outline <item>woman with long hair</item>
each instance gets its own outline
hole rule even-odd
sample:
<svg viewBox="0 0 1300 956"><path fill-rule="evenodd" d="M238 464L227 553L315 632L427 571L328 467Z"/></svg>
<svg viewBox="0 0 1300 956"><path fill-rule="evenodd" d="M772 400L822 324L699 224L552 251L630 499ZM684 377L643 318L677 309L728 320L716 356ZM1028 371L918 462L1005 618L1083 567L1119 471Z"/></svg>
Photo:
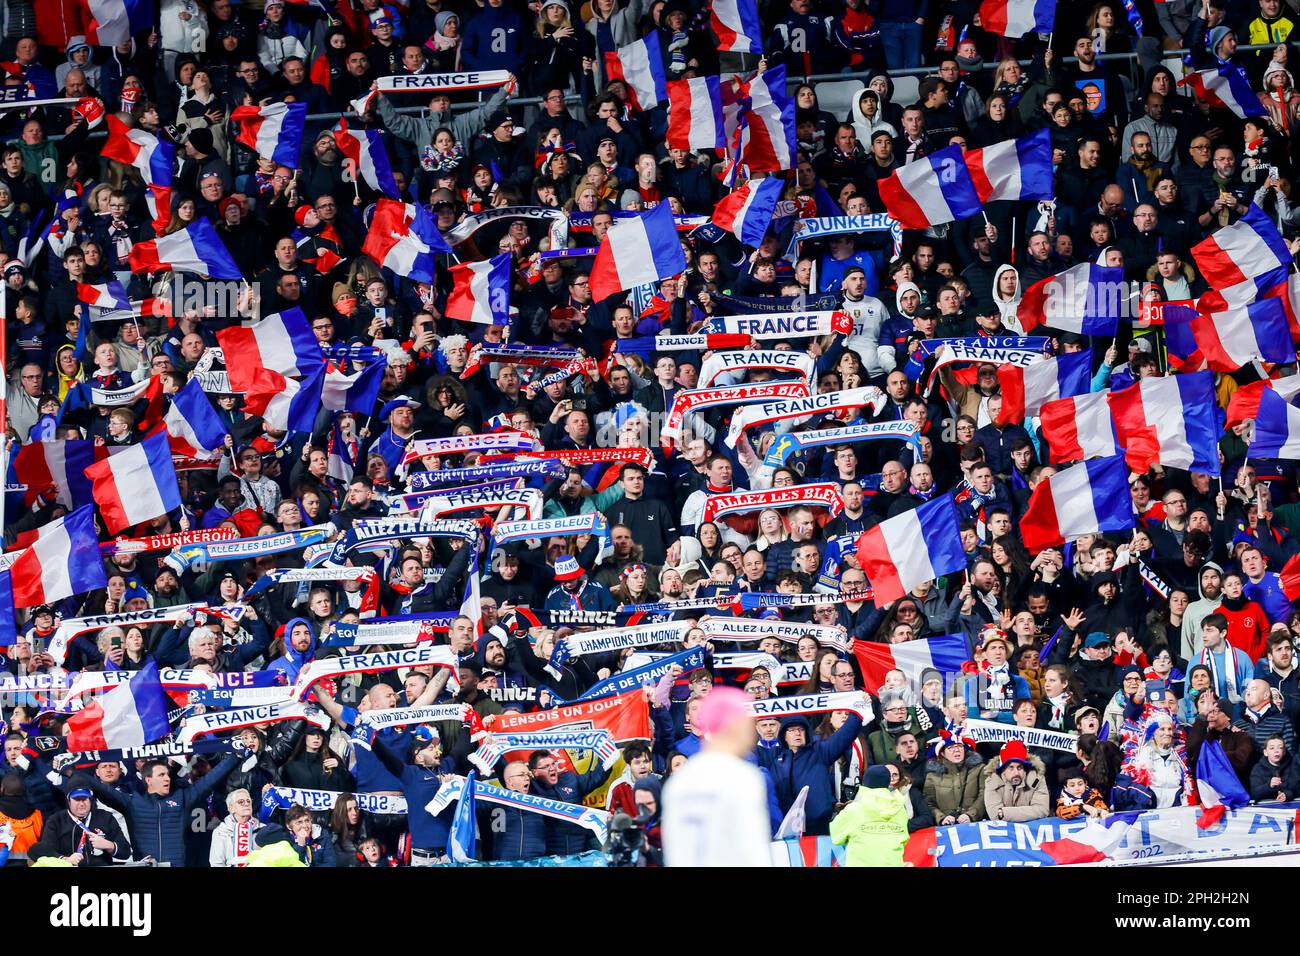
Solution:
<svg viewBox="0 0 1300 956"><path fill-rule="evenodd" d="M759 514L759 532L755 545L760 551L766 551L772 544L789 540L789 533L780 512L773 509L766 509Z"/></svg>
<svg viewBox="0 0 1300 956"><path fill-rule="evenodd" d="M594 58L596 44L588 31L575 29L571 20L568 5L562 0L544 0L528 43L526 65L520 77L536 96L550 89L581 89L583 81L583 58Z"/></svg>
<svg viewBox="0 0 1300 956"><path fill-rule="evenodd" d="M1085 776L1090 786L1103 795L1109 805L1113 807L1111 795L1115 782L1121 771L1122 753L1117 745L1108 740L1101 740L1094 734L1087 733L1080 735L1076 742L1076 757L1083 764Z"/></svg>
<svg viewBox="0 0 1300 956"><path fill-rule="evenodd" d="M358 848L360 843L374 834L369 818L360 810L355 794L350 792L340 793L330 814L329 827L334 839L336 847L341 859L349 866L356 865Z"/></svg>
<svg viewBox="0 0 1300 956"><path fill-rule="evenodd" d="M797 694L815 694L828 692L833 689L831 674L836 663L839 659L837 652L830 648L823 648L815 655L814 664L810 676L798 689Z"/></svg>
<svg viewBox="0 0 1300 956"><path fill-rule="evenodd" d="M1083 700L1082 692L1074 675L1066 665L1053 664L1044 669L1042 678L1043 700L1038 709L1038 728L1059 731L1070 731L1075 729L1075 713L1082 706Z"/></svg>
<svg viewBox="0 0 1300 956"><path fill-rule="evenodd" d="M351 790L354 785L353 775L346 769L346 762L329 748L325 731L313 726L307 728L299 739L281 771L282 778L287 786L304 789L343 791Z"/></svg>
<svg viewBox="0 0 1300 956"><path fill-rule="evenodd" d="M655 602L658 596L655 588L651 585L646 566L640 563L627 565L620 573L620 583L611 589L611 595L620 606Z"/></svg>

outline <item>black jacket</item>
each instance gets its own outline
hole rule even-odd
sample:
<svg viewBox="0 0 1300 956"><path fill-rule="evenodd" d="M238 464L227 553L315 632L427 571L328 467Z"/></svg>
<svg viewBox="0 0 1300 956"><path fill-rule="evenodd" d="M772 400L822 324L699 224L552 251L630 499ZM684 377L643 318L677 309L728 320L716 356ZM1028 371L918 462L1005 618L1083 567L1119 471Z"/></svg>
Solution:
<svg viewBox="0 0 1300 956"><path fill-rule="evenodd" d="M82 844L84 833L81 827L65 809L45 819L41 839L29 849L29 859L35 861L45 857L66 857L77 851L80 844L83 857L80 867L99 867L130 861L133 847L123 833L116 819L111 813L93 805L87 821L82 821L93 831L116 843L116 851L98 851L91 846L88 839Z"/></svg>

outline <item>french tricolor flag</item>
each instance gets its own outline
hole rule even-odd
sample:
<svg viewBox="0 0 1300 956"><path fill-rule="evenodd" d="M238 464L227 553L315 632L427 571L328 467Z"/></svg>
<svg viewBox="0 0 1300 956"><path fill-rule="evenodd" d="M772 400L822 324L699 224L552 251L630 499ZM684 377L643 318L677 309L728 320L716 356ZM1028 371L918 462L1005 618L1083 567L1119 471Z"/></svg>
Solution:
<svg viewBox="0 0 1300 956"><path fill-rule="evenodd" d="M326 375L325 366L321 365L317 370L300 381L262 367L253 369L244 390L243 409L250 414L261 416L269 427L288 432L312 432L318 410L322 407L322 394Z"/></svg>
<svg viewBox="0 0 1300 956"><path fill-rule="evenodd" d="M700 150L725 148L725 138L720 81L719 77L709 76L667 82L666 89L669 105L668 125L666 142L669 149Z"/></svg>
<svg viewBox="0 0 1300 956"><path fill-rule="evenodd" d="M715 208L712 223L732 233L743 243L756 247L761 244L771 223L776 205L780 198L785 184L783 179L774 176L750 181L734 190L719 202Z"/></svg>
<svg viewBox="0 0 1300 956"><path fill-rule="evenodd" d="M130 299L121 283L114 279L109 279L105 282L97 284L77 283L77 300L86 305L106 311L119 311L133 314Z"/></svg>
<svg viewBox="0 0 1300 956"><path fill-rule="evenodd" d="M677 234L671 209L668 203L660 203L651 210L636 216L617 220L601 241L590 276L591 295L597 303L613 295L646 283L654 283L683 272L687 265Z"/></svg>
<svg viewBox="0 0 1300 956"><path fill-rule="evenodd" d="M980 212L982 204L959 146L952 145L899 168L878 184L879 193L889 212L904 228L921 229L965 218Z"/></svg>
<svg viewBox="0 0 1300 956"><path fill-rule="evenodd" d="M1293 341L1300 342L1300 273L1291 272L1287 274L1285 281L1259 293L1261 298L1277 298L1282 304L1287 317L1290 333ZM1198 307L1207 308L1207 299L1213 298L1218 308L1226 304L1220 302L1222 297L1216 294L1205 293L1198 301Z"/></svg>
<svg viewBox="0 0 1300 956"><path fill-rule="evenodd" d="M1236 809L1247 805L1250 801L1250 796L1242 785L1220 742L1216 740L1206 740L1197 758L1196 773L1197 794L1202 810L1197 820L1197 829L1208 829L1216 825L1228 809Z"/></svg>
<svg viewBox="0 0 1300 956"><path fill-rule="evenodd" d="M1049 446L1049 462L1054 464L1115 455L1119 446L1114 422L1110 408L1108 391L1082 394L1045 403L1039 411L1040 425L1044 438Z"/></svg>
<svg viewBox="0 0 1300 956"><path fill-rule="evenodd" d="M1260 396L1253 438L1248 450L1248 458L1293 459L1300 458L1300 409L1288 403L1282 396L1272 389L1265 389Z"/></svg>
<svg viewBox="0 0 1300 956"><path fill-rule="evenodd" d="M1215 418L1214 373L1205 371L1168 377L1148 377L1121 391L1109 393L1109 402L1119 440L1124 447L1130 468L1135 472L1144 473L1154 464L1200 472L1215 476L1220 474L1217 443L1220 432Z"/></svg>
<svg viewBox="0 0 1300 956"><path fill-rule="evenodd" d="M287 376L302 376L314 373L324 364L321 349L302 308L294 307L281 312L269 315L247 326L235 326L218 331L217 337L226 357L231 384L240 391L244 390L243 370L262 367Z"/></svg>
<svg viewBox="0 0 1300 956"><path fill-rule="evenodd" d="M714 0L710 5L711 27L718 41L717 49L721 52L732 52L762 55L761 30L756 0Z"/></svg>
<svg viewBox="0 0 1300 956"><path fill-rule="evenodd" d="M377 201L367 237L363 246L363 252L396 275L419 282L433 283L435 263L434 256L438 253L450 253L451 249L437 229L436 221L423 206L406 204L386 198Z"/></svg>
<svg viewBox="0 0 1300 956"><path fill-rule="evenodd" d="M100 555L92 505L85 505L41 527L36 541L20 554L10 567L14 606L20 608L51 604L71 596L88 592L106 586L107 581Z"/></svg>
<svg viewBox="0 0 1300 956"><path fill-rule="evenodd" d="M350 129L345 119L340 119L339 126L333 133L335 141L343 155L353 163L355 171L370 188L394 200L399 199L399 192L379 131L367 129Z"/></svg>
<svg viewBox="0 0 1300 956"><path fill-rule="evenodd" d="M1092 350L1083 350L1079 352L1064 354L1033 363L1025 367L1008 364L999 367L998 374L1003 400L999 421L1004 424L1019 423L1039 414L1040 409L1048 402L1085 393L1090 388Z"/></svg>
<svg viewBox="0 0 1300 956"><path fill-rule="evenodd" d="M308 107L305 102L280 102L261 106L241 106L232 111L230 119L239 125L238 141L251 149L260 157L290 168L298 167L302 148Z"/></svg>
<svg viewBox="0 0 1300 956"><path fill-rule="evenodd" d="M1228 109L1241 119L1251 116L1264 116L1267 112L1252 89L1249 79L1241 68L1231 62L1218 67L1195 72L1178 81L1178 85L1190 87L1197 98L1212 107Z"/></svg>
<svg viewBox="0 0 1300 956"><path fill-rule="evenodd" d="M322 407L335 411L347 411L368 415L373 411L382 383L386 360L368 363L365 368L350 374L345 373L332 363L327 368L321 394Z"/></svg>
<svg viewBox="0 0 1300 956"><path fill-rule="evenodd" d="M1300 393L1300 376L1294 375L1282 378L1258 381L1242 386L1233 393L1228 405L1225 429L1231 429L1245 421L1256 419L1262 395L1266 391L1274 391L1286 402L1291 403Z"/></svg>
<svg viewBox="0 0 1300 956"><path fill-rule="evenodd" d="M454 285L443 312L448 318L488 325L508 325L511 276L511 259L509 253L503 253L485 261L464 263L452 266L449 270L454 280Z"/></svg>
<svg viewBox="0 0 1300 956"><path fill-rule="evenodd" d="M909 641L898 644L885 644L863 641L854 642L854 652L861 668L866 686L876 688L883 685L889 670L901 670L914 687L920 690L922 673L931 668L945 674L960 673L963 663L969 658L966 637L958 634Z"/></svg>
<svg viewBox="0 0 1300 956"><path fill-rule="evenodd" d="M666 85L667 81L658 33L652 32L644 38L633 43L605 53L606 80L621 79L627 85L632 108L646 112L669 100Z"/></svg>
<svg viewBox="0 0 1300 956"><path fill-rule="evenodd" d="M1206 313L1180 306L1167 306L1163 312L1169 353L1186 358L1199 355L1209 369L1219 372L1234 372L1256 360L1278 364L1292 363L1297 359L1282 299L1273 297L1223 311Z"/></svg>
<svg viewBox="0 0 1300 956"><path fill-rule="evenodd" d="M21 447L13 459L12 470L17 483L26 485L25 502L29 505L34 504L38 496L52 494L55 501L69 509L91 504L93 500L91 485L84 472L94 463L94 445L89 440L58 440L43 442L32 442Z"/></svg>
<svg viewBox="0 0 1300 956"><path fill-rule="evenodd" d="M1018 39L1031 32L1050 34L1053 30L1056 11L1056 0L984 0L978 9L983 29L997 35Z"/></svg>
<svg viewBox="0 0 1300 956"><path fill-rule="evenodd" d="M752 78L747 85L747 96L741 101L740 124L740 161L752 172L773 172L794 169L797 163L797 140L794 103L787 91L786 68L783 64L768 69Z"/></svg>
<svg viewBox="0 0 1300 956"><path fill-rule="evenodd" d="M78 0L84 24L84 34L88 43L94 46L110 47L129 41L133 35L150 28L155 20L154 3L150 0Z"/></svg>
<svg viewBox="0 0 1300 956"><path fill-rule="evenodd" d="M91 701L82 709L67 719L66 734L68 748L77 751L114 749L144 746L159 740L171 733L168 718L168 697L162 686L157 662L151 659L128 679Z"/></svg>
<svg viewBox="0 0 1300 956"><path fill-rule="evenodd" d="M93 495L109 533L116 533L126 528L160 517L182 505L180 498L167 435L157 432L138 444L114 452L88 469L87 476L91 479Z"/></svg>
<svg viewBox="0 0 1300 956"><path fill-rule="evenodd" d="M860 563L874 592L873 600L880 606L901 598L915 587L947 574L967 568L967 561L962 545L956 508L950 495L945 495L922 504L915 509L890 518L871 528L857 539L857 550Z"/></svg>
<svg viewBox="0 0 1300 956"><path fill-rule="evenodd" d="M1270 218L1253 203L1246 214L1236 223L1218 230L1191 249L1193 257L1206 282L1230 305L1243 305L1253 300L1260 294L1286 281L1292 258L1285 241Z"/></svg>
<svg viewBox="0 0 1300 956"><path fill-rule="evenodd" d="M1103 267L1090 262L1085 262L1035 283L1026 290L1016 313L1026 333L1043 324L1059 331L1089 336L1114 337L1117 332L1120 301L1128 295L1122 267Z"/></svg>
<svg viewBox="0 0 1300 956"><path fill-rule="evenodd" d="M965 154L965 162L981 202L1031 200L1052 200L1054 196L1052 152L1050 132L1045 128L1033 134L980 149L968 150Z"/></svg>
<svg viewBox="0 0 1300 956"><path fill-rule="evenodd" d="M1116 456L1085 461L1060 471L1038 484L1030 496L1020 527L1025 548L1032 554L1087 534L1128 530L1134 527L1135 519L1128 489L1128 468L1122 456Z"/></svg>
<svg viewBox="0 0 1300 956"><path fill-rule="evenodd" d="M163 419L172 453L193 458L209 458L222 447L228 431L213 408L198 379L191 378L173 397L171 405Z"/></svg>
<svg viewBox="0 0 1300 956"><path fill-rule="evenodd" d="M106 116L108 135L102 150L102 155L134 167L140 174L149 191L147 199L155 230L160 233L170 220L170 195L173 177L175 147L169 142L161 141L154 135L142 129L131 129L114 114Z"/></svg>
<svg viewBox="0 0 1300 956"><path fill-rule="evenodd" d="M242 278L240 271L208 220L199 218L180 231L155 239L133 244L129 257L132 271L138 273L166 271L183 271L223 280L238 280Z"/></svg>

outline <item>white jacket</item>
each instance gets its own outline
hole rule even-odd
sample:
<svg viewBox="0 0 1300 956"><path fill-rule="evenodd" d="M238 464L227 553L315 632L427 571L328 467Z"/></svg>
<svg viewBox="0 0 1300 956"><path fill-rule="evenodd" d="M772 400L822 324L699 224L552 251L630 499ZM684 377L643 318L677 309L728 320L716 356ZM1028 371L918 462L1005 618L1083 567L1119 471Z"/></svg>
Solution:
<svg viewBox="0 0 1300 956"><path fill-rule="evenodd" d="M161 27L160 41L164 51L178 53L201 53L206 51L208 28L206 15L195 0L162 0L160 13ZM182 20L180 14L190 13L190 19Z"/></svg>
<svg viewBox="0 0 1300 956"><path fill-rule="evenodd" d="M227 815L211 833L211 838L209 862L211 867L233 867L239 864L235 848L236 826L233 814ZM254 815L250 819L250 839L249 852L256 849L255 834L266 825Z"/></svg>

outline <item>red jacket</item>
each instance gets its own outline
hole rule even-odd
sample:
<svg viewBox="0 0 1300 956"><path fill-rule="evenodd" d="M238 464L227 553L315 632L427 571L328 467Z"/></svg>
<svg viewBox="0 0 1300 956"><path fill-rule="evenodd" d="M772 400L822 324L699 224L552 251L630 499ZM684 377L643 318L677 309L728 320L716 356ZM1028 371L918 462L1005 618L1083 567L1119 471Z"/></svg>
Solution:
<svg viewBox="0 0 1300 956"><path fill-rule="evenodd" d="M1268 619L1262 607L1256 602L1248 601L1238 611L1232 611L1222 604L1214 612L1224 614L1228 621L1227 639L1230 644L1246 653L1254 663L1265 655L1268 635Z"/></svg>

